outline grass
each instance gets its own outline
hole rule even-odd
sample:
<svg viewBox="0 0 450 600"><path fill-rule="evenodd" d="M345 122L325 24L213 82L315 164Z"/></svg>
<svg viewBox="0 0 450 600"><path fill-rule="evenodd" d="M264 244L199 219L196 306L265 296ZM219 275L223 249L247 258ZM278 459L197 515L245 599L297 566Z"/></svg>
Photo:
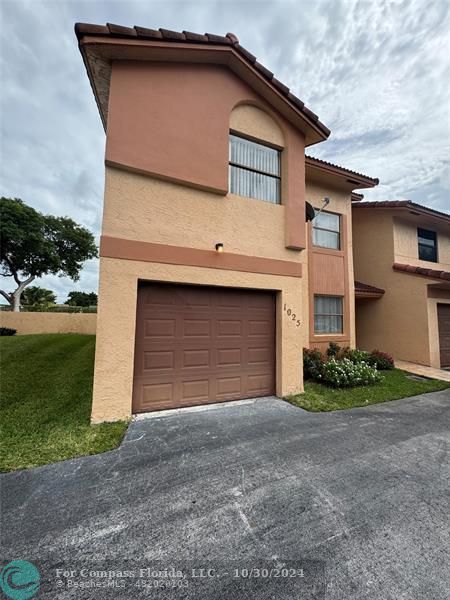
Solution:
<svg viewBox="0 0 450 600"><path fill-rule="evenodd" d="M71 334L46 334L0 338L1 394L1 418L0 471L9 471L37 466L74 457L99 453L115 448L120 443L127 428L127 422L104 423L90 426L92 394L95 336Z"/></svg>
<svg viewBox="0 0 450 600"><path fill-rule="evenodd" d="M450 387L450 383L436 380L428 379L421 381L410 379L407 373L397 369L389 371L382 371L383 379L381 383L368 386L340 389L331 388L319 383L305 381L305 393L286 397L287 401L294 405L313 412L321 412L353 408L399 399L424 393L442 390Z"/></svg>

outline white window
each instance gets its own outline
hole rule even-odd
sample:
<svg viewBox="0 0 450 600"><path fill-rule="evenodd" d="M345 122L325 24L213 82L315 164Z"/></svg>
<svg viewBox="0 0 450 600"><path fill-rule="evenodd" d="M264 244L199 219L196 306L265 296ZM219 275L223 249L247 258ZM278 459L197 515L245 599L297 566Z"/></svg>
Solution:
<svg viewBox="0 0 450 600"><path fill-rule="evenodd" d="M316 295L314 298L314 332L317 334L339 334L343 332L343 298L338 296L324 296Z"/></svg>
<svg viewBox="0 0 450 600"><path fill-rule="evenodd" d="M281 195L280 185L281 169L281 151L262 144L251 141L230 133L229 158L229 189L231 193L279 204Z"/></svg>
<svg viewBox="0 0 450 600"><path fill-rule="evenodd" d="M340 215L327 212L320 212L313 220L313 244L320 247L336 249L339 250L341 245L340 240Z"/></svg>

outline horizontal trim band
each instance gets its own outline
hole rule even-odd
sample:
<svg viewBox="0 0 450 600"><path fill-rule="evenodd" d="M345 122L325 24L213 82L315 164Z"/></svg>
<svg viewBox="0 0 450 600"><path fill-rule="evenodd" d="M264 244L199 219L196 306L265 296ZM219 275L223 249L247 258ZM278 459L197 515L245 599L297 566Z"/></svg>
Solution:
<svg viewBox="0 0 450 600"><path fill-rule="evenodd" d="M301 263L296 262L223 252L219 252L176 246L145 242L107 236L101 236L100 243L100 257L180 265L248 272L283 276L302 277L302 267Z"/></svg>

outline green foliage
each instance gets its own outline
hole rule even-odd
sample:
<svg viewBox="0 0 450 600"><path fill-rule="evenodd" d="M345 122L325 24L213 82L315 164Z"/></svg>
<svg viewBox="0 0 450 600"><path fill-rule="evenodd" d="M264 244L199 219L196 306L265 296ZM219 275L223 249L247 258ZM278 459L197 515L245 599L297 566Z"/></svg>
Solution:
<svg viewBox="0 0 450 600"><path fill-rule="evenodd" d="M382 352L378 350L373 350L368 357L368 363L375 367L379 370L389 370L394 369L394 360L392 356L386 353Z"/></svg>
<svg viewBox="0 0 450 600"><path fill-rule="evenodd" d="M345 358L356 364L363 362L368 363L369 359L369 353L355 348L355 349L346 348L342 353L342 358Z"/></svg>
<svg viewBox="0 0 450 600"><path fill-rule="evenodd" d="M84 262L97 256L97 250L92 233L69 218L44 215L17 199L0 197L0 249L1 273L7 277L13 277L18 287L12 295L2 290L2 295L17 308L23 286L30 284L33 279L48 274L65 275L76 281Z"/></svg>
<svg viewBox="0 0 450 600"><path fill-rule="evenodd" d="M352 387L364 385L368 385L380 382L383 379L376 369L364 362L355 363L344 357L341 361L331 357L324 365L322 371L322 381L328 385L334 387Z"/></svg>
<svg viewBox="0 0 450 600"><path fill-rule="evenodd" d="M341 351L342 350L338 343L332 342L330 342L329 345L328 350L327 348L326 353L329 359L330 358L337 357Z"/></svg>
<svg viewBox="0 0 450 600"><path fill-rule="evenodd" d="M97 306L98 300L97 294L93 292L89 293L76 291L69 292L67 301L64 303L70 306L86 307L93 306Z"/></svg>
<svg viewBox="0 0 450 600"><path fill-rule="evenodd" d="M48 307L56 303L56 297L54 293L50 290L37 286L29 286L23 291L22 296L22 304L26 306L39 307Z"/></svg>
<svg viewBox="0 0 450 600"><path fill-rule="evenodd" d="M322 375L322 371L324 363L324 358L320 351L316 349L303 348L303 363L304 375L305 379L320 380Z"/></svg>
<svg viewBox="0 0 450 600"><path fill-rule="evenodd" d="M2 327L0 327L0 336L14 336L17 332L17 330L12 328Z"/></svg>
<svg viewBox="0 0 450 600"><path fill-rule="evenodd" d="M113 449L119 445L127 428L127 422L104 423L97 425L90 425L95 342L95 336L74 334L46 334L42 335L25 335L12 338L2 338L0 342L0 353L2 380L2 435L0 447L0 471L8 471L41 465L78 456L93 454Z"/></svg>
<svg viewBox="0 0 450 600"><path fill-rule="evenodd" d="M304 394L290 396L286 399L292 404L307 410L317 412L338 410L366 406L373 404L446 389L450 389L450 383L437 380L425 379L420 381L411 379L408 373L395 369L383 373L383 380L375 385L361 386L350 388L336 388L314 382L306 382Z"/></svg>

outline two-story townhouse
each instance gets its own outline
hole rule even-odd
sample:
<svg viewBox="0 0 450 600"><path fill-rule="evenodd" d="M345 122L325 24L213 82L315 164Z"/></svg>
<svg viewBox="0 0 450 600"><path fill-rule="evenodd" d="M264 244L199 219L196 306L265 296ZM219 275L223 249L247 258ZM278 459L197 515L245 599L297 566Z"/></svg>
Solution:
<svg viewBox="0 0 450 600"><path fill-rule="evenodd" d="M355 338L351 210L352 190L376 185L378 181L317 159L305 158L305 148L328 138L329 131L314 114L244 48L233 34L222 36L125 27L76 24L79 45L106 132L104 208L100 249L100 279L93 408L93 421L122 419L138 412L275 394L281 396L303 390L302 346L323 346L333 339L353 346ZM312 208L322 211L311 226Z"/></svg>
<svg viewBox="0 0 450 600"><path fill-rule="evenodd" d="M356 278L375 286L356 301L356 326L358 347L369 350L379 348L391 353L395 358L438 368L450 367L450 215L426 207L409 201L354 202L353 213L354 265Z"/></svg>

